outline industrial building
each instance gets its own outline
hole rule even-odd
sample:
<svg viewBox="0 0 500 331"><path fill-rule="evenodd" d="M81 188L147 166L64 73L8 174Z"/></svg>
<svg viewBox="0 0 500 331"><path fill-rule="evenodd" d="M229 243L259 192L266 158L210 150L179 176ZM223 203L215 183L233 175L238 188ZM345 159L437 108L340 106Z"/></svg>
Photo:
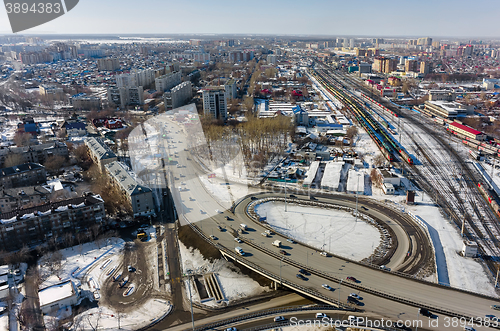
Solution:
<svg viewBox="0 0 500 331"><path fill-rule="evenodd" d="M321 189L332 191L338 191L342 172L345 162L338 162L330 161L326 163L321 183Z"/></svg>
<svg viewBox="0 0 500 331"><path fill-rule="evenodd" d="M486 135L483 133L479 131L459 123L455 122L449 124L448 129L448 130L459 133L467 137L482 141L486 139Z"/></svg>
<svg viewBox="0 0 500 331"><path fill-rule="evenodd" d="M458 117L464 117L473 114L473 107L469 106L466 106L456 102L438 101L425 101L424 106L425 104L425 111L432 115L447 119L455 119Z"/></svg>
<svg viewBox="0 0 500 331"><path fill-rule="evenodd" d="M307 188L311 187L312 184L315 178L320 165L320 162L318 161L312 161L308 171L306 173L306 177L303 182L303 187Z"/></svg>
<svg viewBox="0 0 500 331"><path fill-rule="evenodd" d="M347 193L356 194L364 194L364 173L356 171L357 170L351 169L348 171L347 186Z"/></svg>

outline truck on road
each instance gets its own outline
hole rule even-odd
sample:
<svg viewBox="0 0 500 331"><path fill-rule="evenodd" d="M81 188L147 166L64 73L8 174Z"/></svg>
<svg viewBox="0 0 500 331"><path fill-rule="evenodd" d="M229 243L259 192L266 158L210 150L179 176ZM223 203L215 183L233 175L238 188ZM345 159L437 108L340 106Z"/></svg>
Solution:
<svg viewBox="0 0 500 331"><path fill-rule="evenodd" d="M281 241L280 240L276 240L271 244L277 247L281 247Z"/></svg>
<svg viewBox="0 0 500 331"><path fill-rule="evenodd" d="M246 224L240 224L240 228L243 230L247 230L247 228L248 228Z"/></svg>
<svg viewBox="0 0 500 331"><path fill-rule="evenodd" d="M240 247L235 247L235 250L239 255L244 256L245 253L244 252L242 248Z"/></svg>

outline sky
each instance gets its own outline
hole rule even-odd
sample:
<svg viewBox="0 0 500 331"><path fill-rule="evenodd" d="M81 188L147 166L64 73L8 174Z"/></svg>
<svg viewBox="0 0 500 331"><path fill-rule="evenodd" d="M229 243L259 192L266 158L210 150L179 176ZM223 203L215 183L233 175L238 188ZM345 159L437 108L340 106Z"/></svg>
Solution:
<svg viewBox="0 0 500 331"><path fill-rule="evenodd" d="M22 34L224 34L316 35L335 36L383 36L478 37L500 38L500 26L497 22L500 11L500 0L377 0L306 0L253 0L249 1L231 0L140 0L80 0L77 6L63 16L37 27L19 33ZM0 34L12 34L5 8L0 8Z"/></svg>

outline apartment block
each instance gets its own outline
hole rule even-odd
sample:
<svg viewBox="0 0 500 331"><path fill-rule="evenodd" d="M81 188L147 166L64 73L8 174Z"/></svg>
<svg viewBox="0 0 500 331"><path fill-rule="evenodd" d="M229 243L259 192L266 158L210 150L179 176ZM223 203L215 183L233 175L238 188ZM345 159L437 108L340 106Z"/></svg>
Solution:
<svg viewBox="0 0 500 331"><path fill-rule="evenodd" d="M13 167L5 168L0 169L0 185L4 188L12 188L26 186L38 185L46 182L46 172L45 167L39 164L35 163L25 163Z"/></svg>
<svg viewBox="0 0 500 331"><path fill-rule="evenodd" d="M237 96L237 92L236 81L233 79L229 79L224 85L227 97L228 100L235 99Z"/></svg>
<svg viewBox="0 0 500 331"><path fill-rule="evenodd" d="M46 203L49 199L51 192L46 188L42 186L37 185L35 186L30 186L15 188L3 188L0 192L0 213L5 213L24 208L29 207L40 205Z"/></svg>
<svg viewBox="0 0 500 331"><path fill-rule="evenodd" d="M85 145L87 146L89 155L93 161L98 167L101 172L105 172L105 165L106 165L117 160L116 154L110 149L108 145L105 144L101 138L90 137L90 138L85 139Z"/></svg>
<svg viewBox="0 0 500 331"><path fill-rule="evenodd" d="M48 157L55 156L61 156L67 158L69 154L67 146L65 143L56 141L56 142L38 145L29 146L21 147L2 147L0 150L0 165L4 165L6 159L11 155L17 155L21 156L22 163L39 163L43 164Z"/></svg>
<svg viewBox="0 0 500 331"><path fill-rule="evenodd" d="M115 161L105 165L106 170L110 177L111 182L120 189L130 202L133 210L133 217L146 216L154 214L155 207L154 206L153 195L151 189L139 183L137 177L129 171L127 166L120 162Z"/></svg>
<svg viewBox="0 0 500 331"><path fill-rule="evenodd" d="M181 82L181 73L179 72L171 72L159 77L155 79L155 89L159 92L161 93L171 89L175 86L179 85Z"/></svg>
<svg viewBox="0 0 500 331"><path fill-rule="evenodd" d="M107 93L108 97L108 101L113 104L122 108L132 105L140 105L144 104L144 91L142 86L137 87L133 86L123 87L112 86L108 87L108 91Z"/></svg>
<svg viewBox="0 0 500 331"><path fill-rule="evenodd" d="M216 119L225 120L227 119L227 97L225 89L223 86L213 86L211 87L206 87L202 90L203 96L203 104L204 114L212 117Z"/></svg>
<svg viewBox="0 0 500 331"><path fill-rule="evenodd" d="M99 110L102 108L101 99L98 97L92 96L88 96L84 93L80 93L80 94L75 95L70 98L70 102L74 109L81 110Z"/></svg>
<svg viewBox="0 0 500 331"><path fill-rule="evenodd" d="M25 245L32 246L43 242L54 237L61 238L66 233L72 233L87 232L90 227L95 224L104 225L106 220L104 205L104 201L98 196L93 196L89 193L87 196L49 203L43 205L0 214L0 249L6 251L13 251L21 248Z"/></svg>
<svg viewBox="0 0 500 331"><path fill-rule="evenodd" d="M98 59L97 62L98 70L101 71L112 71L120 69L120 63L119 59L113 58L106 58L102 59Z"/></svg>
<svg viewBox="0 0 500 331"><path fill-rule="evenodd" d="M169 91L165 92L163 96L164 101L165 109L168 110L174 109L183 106L188 101L192 98L192 85L190 81L186 81L174 87Z"/></svg>

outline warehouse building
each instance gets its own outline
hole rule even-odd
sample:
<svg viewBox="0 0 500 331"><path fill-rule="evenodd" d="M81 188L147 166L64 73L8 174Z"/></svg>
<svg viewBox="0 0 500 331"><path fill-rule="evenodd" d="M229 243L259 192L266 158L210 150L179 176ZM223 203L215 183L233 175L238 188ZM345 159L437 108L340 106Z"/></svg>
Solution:
<svg viewBox="0 0 500 331"><path fill-rule="evenodd" d="M476 139L477 140L482 141L486 139L486 135L483 133L479 131L464 125L457 122L452 122L454 123L449 124L448 129L450 131L458 133L470 138Z"/></svg>

